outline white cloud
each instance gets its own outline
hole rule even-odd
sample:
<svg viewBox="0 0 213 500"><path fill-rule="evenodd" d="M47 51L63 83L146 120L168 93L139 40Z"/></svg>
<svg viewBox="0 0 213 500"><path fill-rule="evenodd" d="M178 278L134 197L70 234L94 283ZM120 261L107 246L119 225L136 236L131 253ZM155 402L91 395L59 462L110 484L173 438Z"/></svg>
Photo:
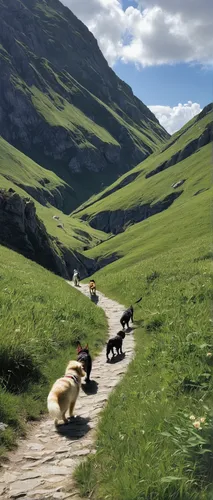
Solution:
<svg viewBox="0 0 213 500"><path fill-rule="evenodd" d="M183 126L196 115L202 111L200 104L196 103L191 103L193 102L189 101L184 104L179 103L178 105L174 107L157 105L155 106L148 106L153 113L154 113L161 124L170 134L172 134L179 130Z"/></svg>
<svg viewBox="0 0 213 500"><path fill-rule="evenodd" d="M213 64L213 0L207 0L160 0L131 0L129 7L124 10L122 6L122 0L62 0L88 27L96 37L102 50L110 65L120 59L126 62L134 62L143 66L170 64L177 62L198 62L204 64Z"/></svg>

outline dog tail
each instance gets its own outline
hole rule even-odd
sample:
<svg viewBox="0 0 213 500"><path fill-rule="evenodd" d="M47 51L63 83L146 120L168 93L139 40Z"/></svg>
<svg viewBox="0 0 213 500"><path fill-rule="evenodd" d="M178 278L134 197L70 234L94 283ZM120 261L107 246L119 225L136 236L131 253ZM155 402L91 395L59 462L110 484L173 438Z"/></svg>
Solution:
<svg viewBox="0 0 213 500"><path fill-rule="evenodd" d="M61 417L61 412L60 407L58 402L58 398L55 394L51 393L50 393L47 400L47 405L49 413L54 419L60 419Z"/></svg>
<svg viewBox="0 0 213 500"><path fill-rule="evenodd" d="M142 297L136 301L135 304L137 304L141 302L142 298Z"/></svg>

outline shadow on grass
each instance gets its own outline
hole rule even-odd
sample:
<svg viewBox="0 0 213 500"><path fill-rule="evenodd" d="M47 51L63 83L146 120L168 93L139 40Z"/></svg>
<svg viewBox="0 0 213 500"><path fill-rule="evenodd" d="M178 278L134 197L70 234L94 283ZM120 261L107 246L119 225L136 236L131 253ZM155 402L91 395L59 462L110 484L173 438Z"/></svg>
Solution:
<svg viewBox="0 0 213 500"><path fill-rule="evenodd" d="M82 384L82 387L81 385L83 392L84 390L84 393L89 395L90 394L96 394L98 391L98 383L94 380L92 380L88 383Z"/></svg>
<svg viewBox="0 0 213 500"><path fill-rule="evenodd" d="M72 417L69 419L67 424L62 424L57 426L56 431L59 434L71 440L75 439L79 439L84 436L89 432L90 428L89 424L90 418L85 418L78 416L76 417Z"/></svg>
<svg viewBox="0 0 213 500"><path fill-rule="evenodd" d="M118 354L118 355L111 358L108 362L108 363L113 364L115 364L121 361L125 358L125 353L121 353L123 354Z"/></svg>

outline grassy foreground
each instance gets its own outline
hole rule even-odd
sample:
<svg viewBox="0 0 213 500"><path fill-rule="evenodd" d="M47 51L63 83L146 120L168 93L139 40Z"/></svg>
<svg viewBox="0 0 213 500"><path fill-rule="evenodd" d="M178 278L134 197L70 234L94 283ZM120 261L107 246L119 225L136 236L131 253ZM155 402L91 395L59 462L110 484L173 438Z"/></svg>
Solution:
<svg viewBox="0 0 213 500"><path fill-rule="evenodd" d="M208 238L198 240L193 249L189 246L175 249L161 255L133 265L131 268L119 270L119 262L113 272L104 270L97 275L99 286L107 293L128 305L143 294L142 308L136 307L136 323L138 327L136 331L136 357L123 381L109 400L109 405L104 413L98 433L96 456L79 467L77 473L77 478L83 494L87 496L93 490L92 498L100 500L178 499L191 500L210 499L213 492L208 492L213 480L212 461L213 457L212 408L212 359L208 353L213 353L210 311L212 300L212 291L209 262L210 255L206 250L209 245ZM199 423L199 418L205 418L205 423Z"/></svg>
<svg viewBox="0 0 213 500"><path fill-rule="evenodd" d="M93 355L99 350L105 338L107 324L103 311L92 304L82 295L72 288L62 279L57 277L31 261L12 251L0 246L0 380L0 421L8 425L5 431L0 431L0 455L14 445L18 435L24 434L26 421L39 418L40 414L46 411L46 398L51 385L56 378L63 375L64 370L69 359L76 358L76 341L89 342L90 348Z"/></svg>
<svg viewBox="0 0 213 500"><path fill-rule="evenodd" d="M97 286L107 295L128 306L143 295L142 307L136 306L136 355L124 379L109 400L98 431L96 455L79 467L76 476L82 494L88 496L89 492L94 500L211 500L213 496L213 430L212 367L213 363L212 320L212 303L213 295L210 263L212 258L210 209L212 196L212 188L195 197L190 191L181 203L175 203L166 211L131 227L122 233L86 253L101 260L112 254L117 254L118 260L96 273Z"/></svg>

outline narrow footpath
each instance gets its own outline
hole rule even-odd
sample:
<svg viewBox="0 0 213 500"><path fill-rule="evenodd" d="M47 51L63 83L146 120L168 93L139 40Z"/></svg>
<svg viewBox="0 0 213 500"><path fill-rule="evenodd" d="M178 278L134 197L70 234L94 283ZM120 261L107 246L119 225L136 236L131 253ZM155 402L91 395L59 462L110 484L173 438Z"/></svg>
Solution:
<svg viewBox="0 0 213 500"><path fill-rule="evenodd" d="M59 431L55 429L53 421L47 417L38 423L31 425L26 439L19 441L17 450L8 454L8 461L0 467L0 499L5 500L16 498L23 498L27 500L53 500L58 499L65 500L81 500L72 480L72 474L77 465L89 455L95 453L95 432L100 414L107 402L108 397L123 376L134 354L134 343L133 332L131 331L126 334L123 344L124 358L115 363L106 364L106 347L93 361L93 367L91 375L91 388L85 386L83 381L82 388L75 409L75 418L67 425L61 425ZM115 335L120 328L119 320L124 310L123 306L108 298L98 291L98 306L104 309L108 322L109 328L108 332L110 336ZM89 297L88 285L81 284L79 291Z"/></svg>

